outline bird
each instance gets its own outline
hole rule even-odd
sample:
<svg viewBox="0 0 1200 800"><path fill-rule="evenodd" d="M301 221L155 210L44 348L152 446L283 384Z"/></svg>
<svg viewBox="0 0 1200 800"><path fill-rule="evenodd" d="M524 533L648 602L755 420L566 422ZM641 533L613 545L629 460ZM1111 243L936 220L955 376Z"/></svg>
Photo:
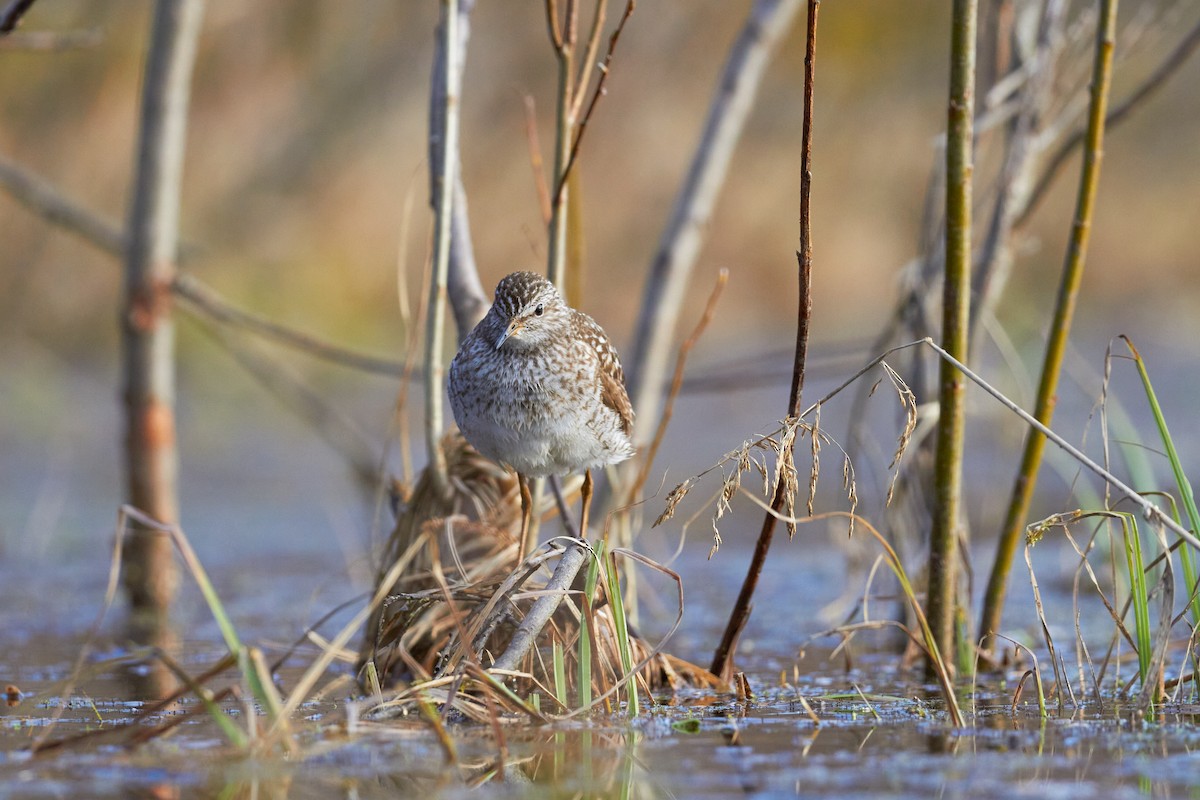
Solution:
<svg viewBox="0 0 1200 800"><path fill-rule="evenodd" d="M593 488L591 469L624 461L635 454L632 438L634 414L626 389L619 356L604 330L589 315L569 306L553 283L537 273L520 271L504 276L496 286L492 307L462 342L448 370L448 395L455 420L465 439L483 455L516 471L523 506L519 553L525 554L532 506L528 478L585 472L581 498L580 536L586 536L588 512Z"/></svg>

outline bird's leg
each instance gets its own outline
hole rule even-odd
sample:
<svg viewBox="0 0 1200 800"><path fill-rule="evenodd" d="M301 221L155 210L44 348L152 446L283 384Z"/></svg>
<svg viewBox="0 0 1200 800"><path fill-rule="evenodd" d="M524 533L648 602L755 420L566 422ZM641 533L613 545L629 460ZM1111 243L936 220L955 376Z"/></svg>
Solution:
<svg viewBox="0 0 1200 800"><path fill-rule="evenodd" d="M587 539L587 528L590 506L593 490L593 481L590 469L585 470L585 475L581 490L581 514L579 534L581 539Z"/></svg>
<svg viewBox="0 0 1200 800"><path fill-rule="evenodd" d="M520 560L524 558L527 552L532 506L532 499L527 478L523 473L517 472L520 493L522 514L518 553Z"/></svg>

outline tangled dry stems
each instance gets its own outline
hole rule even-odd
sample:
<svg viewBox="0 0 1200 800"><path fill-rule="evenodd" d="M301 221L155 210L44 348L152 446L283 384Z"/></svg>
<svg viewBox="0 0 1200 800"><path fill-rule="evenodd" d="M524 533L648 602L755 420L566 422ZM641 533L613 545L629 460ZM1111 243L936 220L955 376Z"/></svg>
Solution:
<svg viewBox="0 0 1200 800"><path fill-rule="evenodd" d="M586 600L578 579L530 654L521 660L519 668L503 675L503 689L489 669L504 650L531 603L544 594L552 564L563 551L553 539L524 560L516 553L520 511L514 476L476 453L456 431L444 438L451 496L437 496L432 483L423 475L404 506L386 546L378 574L384 575L397 555L417 544L418 554L369 624L359 656L360 680L365 680L369 663L381 684L402 687L378 710L382 716L411 711L419 701L452 706L468 718L485 720L487 707L476 690L482 690L507 710L531 713L525 698L534 693L553 704L556 714L569 710L557 703L555 671L547 652L560 649L570 696L577 696L579 637L591 637L592 696L604 696L626 678L618 646L618 632L603 580L594 599ZM701 669L662 652L631 635L632 661L640 666L634 679L644 695L688 685L713 685L711 677Z"/></svg>

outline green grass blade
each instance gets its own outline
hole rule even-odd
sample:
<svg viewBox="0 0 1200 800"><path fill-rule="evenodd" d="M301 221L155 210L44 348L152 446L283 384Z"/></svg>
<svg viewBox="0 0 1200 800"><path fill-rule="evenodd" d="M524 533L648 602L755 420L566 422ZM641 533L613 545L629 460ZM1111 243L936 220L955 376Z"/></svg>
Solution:
<svg viewBox="0 0 1200 800"><path fill-rule="evenodd" d="M604 543L600 542L595 547L595 556L591 559L585 579L584 595L581 607L581 616L578 649L578 690L580 707L590 706L592 702L592 643L591 639L592 627L589 623L599 575L599 559L603 554Z"/></svg>
<svg viewBox="0 0 1200 800"><path fill-rule="evenodd" d="M567 701L567 691L566 674L563 649L560 642L554 640L552 651L555 696L563 708L569 708Z"/></svg>
<svg viewBox="0 0 1200 800"><path fill-rule="evenodd" d="M629 639L628 628L616 565L615 557L610 553L606 558L607 570L607 591L616 629L617 642L623 669L626 675L632 673L634 665ZM630 716L638 716L640 711L636 676L631 676L627 691L628 707Z"/></svg>
<svg viewBox="0 0 1200 800"><path fill-rule="evenodd" d="M1126 343L1131 352L1140 377L1178 488L1192 531L1200 531L1200 509L1198 509L1191 484L1186 475L1174 443L1167 426L1166 420L1149 377L1145 362L1130 341L1126 339ZM1200 596L1194 593L1197 583L1197 573L1195 556L1190 547L1179 547L1179 553L1187 590L1190 598L1190 607L1193 626L1200 623Z"/></svg>
<svg viewBox="0 0 1200 800"><path fill-rule="evenodd" d="M220 630L229 652L236 655L240 652L242 645L234 627L221 602L206 572L182 530L173 528L171 534L187 567L192 574Z"/></svg>
<svg viewBox="0 0 1200 800"><path fill-rule="evenodd" d="M1135 636L1138 646L1139 675L1144 685L1149 678L1152 652L1148 597L1141 544L1136 518L1132 513L1124 512L1119 514L1123 522L1123 535L1130 582L1130 588L1135 620Z"/></svg>
<svg viewBox="0 0 1200 800"><path fill-rule="evenodd" d="M234 747L241 749L248 747L249 741L247 733L239 728L235 723L213 699L211 694L206 688L195 681L190 674L164 653L159 652L159 657L162 662L172 674L186 686L202 703L206 711Z"/></svg>

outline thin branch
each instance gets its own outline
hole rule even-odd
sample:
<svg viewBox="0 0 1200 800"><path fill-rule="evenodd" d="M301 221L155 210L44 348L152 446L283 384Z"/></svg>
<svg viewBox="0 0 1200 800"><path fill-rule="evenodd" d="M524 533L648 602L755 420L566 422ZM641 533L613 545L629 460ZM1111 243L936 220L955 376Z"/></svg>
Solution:
<svg viewBox="0 0 1200 800"><path fill-rule="evenodd" d="M530 159L530 164L533 175L544 226L549 225L552 213L550 196L544 173L544 168L537 128L536 106L534 98L530 95L524 95L525 127Z"/></svg>
<svg viewBox="0 0 1200 800"><path fill-rule="evenodd" d="M552 44L556 51L561 51L564 46L563 36L560 27L560 23L558 17L558 4L557 0L545 0L546 15L549 32Z"/></svg>
<svg viewBox="0 0 1200 800"><path fill-rule="evenodd" d="M1105 118L1105 126L1110 129L1118 125L1155 94L1182 66L1200 46L1200 23L1197 23L1151 75L1121 103L1109 110ZM1088 135L1088 125L1078 127L1060 147L1048 163L1015 223L1018 227L1027 222L1051 185L1062 167L1075 150L1084 144Z"/></svg>
<svg viewBox="0 0 1200 800"><path fill-rule="evenodd" d="M520 662L533 646L539 634L568 593L579 571L587 559L591 549L584 541L572 541L563 552L551 578L513 635L507 647L491 667L492 671L515 670Z"/></svg>
<svg viewBox="0 0 1200 800"><path fill-rule="evenodd" d="M571 114L573 119L578 119L587 87L590 81L592 70L591 66L596 57L607 13L608 0L596 0L592 24L588 38L588 43L583 57L580 61L578 77L576 81L576 94Z"/></svg>
<svg viewBox="0 0 1200 800"><path fill-rule="evenodd" d="M313 431L347 462L360 486L371 488L378 481L380 458L369 436L351 419L330 403L325 395L306 385L303 380L284 364L270 358L247 342L233 337L223 328L212 325L202 326L231 357L269 393L311 427Z"/></svg>
<svg viewBox="0 0 1200 800"><path fill-rule="evenodd" d="M169 286L174 294L185 301L188 309L206 318L239 327L281 344L329 362L370 373L392 377L403 374L402 362L361 353L323 340L233 305L218 292L195 276L177 273ZM21 204L50 223L63 228L111 256L123 258L126 250L126 234L114 223L85 208L36 175L0 158L0 187ZM189 253L200 249L193 245L184 247L179 260L190 261Z"/></svg>
<svg viewBox="0 0 1200 800"><path fill-rule="evenodd" d="M716 306L729 277L728 269L722 268L718 274L717 281L711 293L701 316L691 334L679 348L674 374L661 419L659 421L654 439L646 450L640 471L635 482L629 491L627 503L631 504L635 502L647 479L673 414L675 400L682 389L685 366L691 351L712 320Z"/></svg>
<svg viewBox="0 0 1200 800"><path fill-rule="evenodd" d="M486 313L490 303L480 281L472 243L466 194L461 169L456 169L453 182L454 194L451 212L451 224L446 291L453 310L458 339L463 340ZM444 38L439 36L435 44L434 64L431 78L429 140L429 164L441 165L445 157L443 147L448 144L447 129L448 90ZM458 0L456 44L458 56L458 82L462 79L462 71L470 35L470 16L476 0ZM436 215L441 203L441 179L432 168L430 174L430 205ZM453 157L457 164L460 160L456 143ZM455 91L456 96L461 95L460 85Z"/></svg>
<svg viewBox="0 0 1200 800"><path fill-rule="evenodd" d="M627 22L636 7L636 0L628 0L625 10L614 32L610 38L605 58L599 66L600 76L585 113L577 128L568 159L561 175L558 180L552 205L560 204L566 184L577 158L582 140L600 97L606 94L606 85L616 46ZM578 108L578 99L582 97L583 84L576 88L578 95L576 108Z"/></svg>
<svg viewBox="0 0 1200 800"><path fill-rule="evenodd" d="M118 225L100 217L65 195L48 182L12 162L0 157L0 187L21 204L42 218L77 235L102 250L119 258L124 256L126 249L126 234Z"/></svg>
<svg viewBox="0 0 1200 800"><path fill-rule="evenodd" d="M327 362L373 374L398 378L403 372L403 364L398 361L368 355L328 342L304 332L287 327L258 314L233 306L210 287L191 275L177 274L171 287L176 296L186 301L194 312L211 320L245 330Z"/></svg>
<svg viewBox="0 0 1200 800"><path fill-rule="evenodd" d="M555 154L552 181L556 189L552 198L547 251L547 277L566 296L566 254L569 198L562 178L566 173L566 165L569 158L574 120L572 116L574 79L574 54L577 30L577 5L575 0L566 0L565 20L560 29L557 0L547 0L547 17L558 66L558 81L556 97L555 132Z"/></svg>
<svg viewBox="0 0 1200 800"><path fill-rule="evenodd" d="M1063 450L1080 464L1109 484L1134 504L1140 508L1144 517L1151 522L1169 529L1194 548L1200 551L1200 539L1177 522L1172 516L1089 457L1058 434L1042 423L964 364L951 355L929 338L918 341L936 352L942 360L947 362L1051 442Z"/></svg>
<svg viewBox="0 0 1200 800"><path fill-rule="evenodd" d="M436 135L440 141L440 161L430 163L435 191L432 195L436 203L436 230L434 243L433 276L430 289L425 354L426 383L425 390L425 434L429 472L435 492L442 496L448 489L446 461L441 442L443 423L443 342L447 277L449 268L453 205L458 169L458 138L461 85L461 53L457 31L459 0L442 0L438 39L441 43L438 52L446 80L441 87L435 85L431 92L433 106L440 107L441 127L437 127L431 114L431 141Z"/></svg>
<svg viewBox="0 0 1200 800"><path fill-rule="evenodd" d="M800 226L800 248L797 253L798 277L797 331L787 417L791 420L801 415L801 400L806 368L807 349L812 308L811 287L812 265L812 246L810 205L812 180L811 159L813 123L816 33L820 0L808 0L803 92L804 108L801 143ZM731 674L738 641L750 617L754 595L769 549L778 515L786 505L791 506L789 481L780 477L777 482L770 510L764 518L747 573L714 656L710 671L724 680ZM790 458L790 453L783 451L783 458Z"/></svg>
<svg viewBox="0 0 1200 800"><path fill-rule="evenodd" d="M97 46L102 40L101 31L94 30L60 31L31 31L0 34L0 51L17 51L56 52Z"/></svg>

